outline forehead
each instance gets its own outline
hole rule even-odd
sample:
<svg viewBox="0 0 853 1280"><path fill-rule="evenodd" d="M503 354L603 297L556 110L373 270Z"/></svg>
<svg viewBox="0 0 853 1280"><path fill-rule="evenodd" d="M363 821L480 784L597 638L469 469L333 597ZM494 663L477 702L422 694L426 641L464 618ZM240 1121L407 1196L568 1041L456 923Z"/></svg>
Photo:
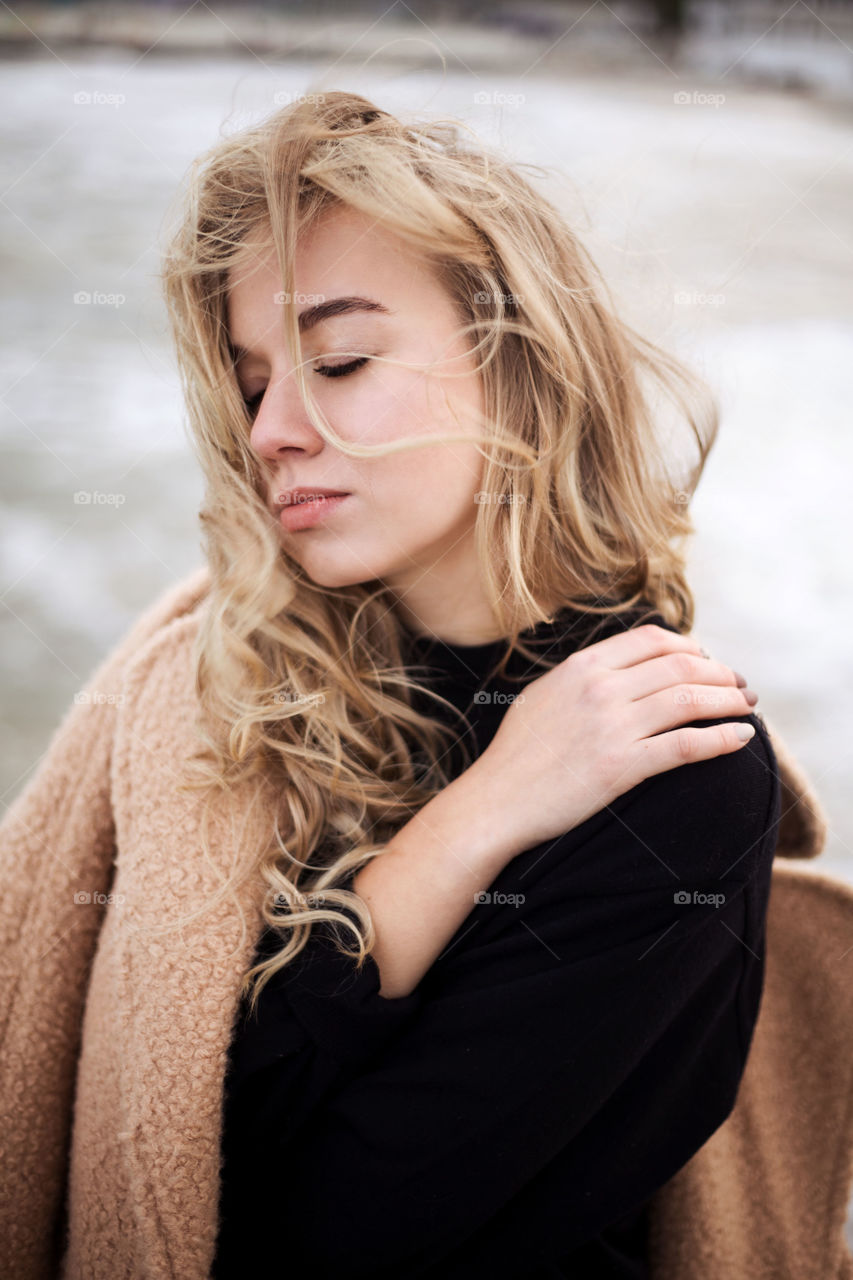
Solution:
<svg viewBox="0 0 853 1280"><path fill-rule="evenodd" d="M403 303L408 292L415 287L422 297L424 292L439 289L437 278L427 262L399 236L358 211L343 207L329 210L298 237L294 265L294 289L306 297L306 304L337 296L358 295L381 299L392 309ZM230 325L238 325L263 300L269 303L282 286L276 251L268 226L257 230L245 242L227 275L227 301Z"/></svg>
<svg viewBox="0 0 853 1280"><path fill-rule="evenodd" d="M301 232L297 241L294 264L295 281L310 275L315 282L352 269L368 269L388 254L404 252L404 246L394 237L352 210L334 210L326 213L312 225ZM270 274L279 275L277 256L269 227L265 224L246 237L227 275L229 296L237 296L256 281Z"/></svg>

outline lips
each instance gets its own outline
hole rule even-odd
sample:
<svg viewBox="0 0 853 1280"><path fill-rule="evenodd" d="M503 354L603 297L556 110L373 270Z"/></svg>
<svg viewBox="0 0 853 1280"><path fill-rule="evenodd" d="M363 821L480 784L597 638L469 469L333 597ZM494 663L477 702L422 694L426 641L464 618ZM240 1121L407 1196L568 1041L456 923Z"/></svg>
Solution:
<svg viewBox="0 0 853 1280"><path fill-rule="evenodd" d="M305 492L304 501L295 500L280 506L278 519L282 528L293 533L313 528L325 522L327 518L333 517L335 512L342 506L349 494L340 492L324 494L319 494L315 491Z"/></svg>

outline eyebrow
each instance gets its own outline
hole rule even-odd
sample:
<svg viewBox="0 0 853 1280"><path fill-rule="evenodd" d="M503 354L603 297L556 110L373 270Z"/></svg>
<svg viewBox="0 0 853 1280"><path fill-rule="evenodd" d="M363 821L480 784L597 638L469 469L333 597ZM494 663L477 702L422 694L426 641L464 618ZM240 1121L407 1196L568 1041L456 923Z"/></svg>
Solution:
<svg viewBox="0 0 853 1280"><path fill-rule="evenodd" d="M370 312L388 315L397 314L379 301L359 296L345 296L323 301L301 312L298 317L298 326L301 333L308 331L324 321L339 316L362 312ZM235 364L252 353L245 347L228 340L227 347Z"/></svg>

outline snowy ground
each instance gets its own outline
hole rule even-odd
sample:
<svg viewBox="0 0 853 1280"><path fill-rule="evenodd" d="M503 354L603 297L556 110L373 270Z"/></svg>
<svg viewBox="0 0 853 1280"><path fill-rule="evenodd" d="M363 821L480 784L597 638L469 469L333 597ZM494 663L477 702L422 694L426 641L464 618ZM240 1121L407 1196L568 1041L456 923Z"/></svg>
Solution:
<svg viewBox="0 0 853 1280"><path fill-rule="evenodd" d="M155 276L161 219L189 161L219 134L272 110L276 95L327 87L355 87L390 108L459 116L517 159L548 166L541 184L577 222L633 320L699 364L721 396L723 428L693 508L699 532L691 555L698 630L714 653L747 674L765 712L812 776L829 815L832 836L820 865L853 881L853 648L845 628L853 622L850 521L853 378L850 204L853 152L851 109L842 99L732 83L717 70L674 76L650 59L613 74L569 64L561 72L465 70L456 62L422 68L215 57L166 59L102 47L7 61L0 79L0 105L6 125L3 226L6 255L0 378L5 402L0 438L6 518L2 527L2 659L8 679L1 789L11 798L34 767L60 714L100 657L152 597L200 560L195 520L201 485L188 449ZM73 496L83 489L124 498L79 505Z"/></svg>

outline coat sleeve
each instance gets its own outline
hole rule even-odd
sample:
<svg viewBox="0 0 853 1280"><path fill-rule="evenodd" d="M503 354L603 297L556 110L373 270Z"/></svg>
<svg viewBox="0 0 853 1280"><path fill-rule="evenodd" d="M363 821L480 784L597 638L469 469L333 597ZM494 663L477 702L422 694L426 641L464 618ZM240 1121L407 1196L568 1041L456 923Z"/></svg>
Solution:
<svg viewBox="0 0 853 1280"><path fill-rule="evenodd" d="M20 1280L45 1280L54 1276L63 1242L66 1166L80 1034L88 977L111 880L114 851L110 787L111 750L117 715L120 711L123 669L142 644L172 617L195 604L207 582L206 569L189 575L154 601L95 670L64 715L30 777L0 822L0 1045L0 1232L4 1273Z"/></svg>
<svg viewBox="0 0 853 1280"><path fill-rule="evenodd" d="M779 816L779 778L772 746L760 717L748 716L757 736L738 752L655 775L560 839L523 852L506 867L417 988L418 998L372 1057L343 1069L357 1025L348 1014L337 1027L330 1001L321 1045L316 1032L301 1040L293 1022L277 1059L273 1038L263 1067L244 1078L237 1109L247 1163L233 1174L252 1198L254 1222L275 1222L261 1244L250 1244L248 1217L240 1248L275 1247L288 1266L323 1279L345 1272L354 1280L468 1276L515 1277L575 1250L649 1199L718 1128L733 1108L760 1002L764 959L764 925ZM290 1063L302 1057L307 1094L291 1089Z"/></svg>

